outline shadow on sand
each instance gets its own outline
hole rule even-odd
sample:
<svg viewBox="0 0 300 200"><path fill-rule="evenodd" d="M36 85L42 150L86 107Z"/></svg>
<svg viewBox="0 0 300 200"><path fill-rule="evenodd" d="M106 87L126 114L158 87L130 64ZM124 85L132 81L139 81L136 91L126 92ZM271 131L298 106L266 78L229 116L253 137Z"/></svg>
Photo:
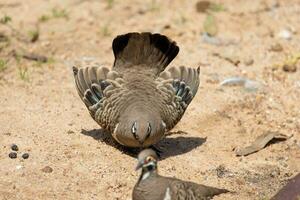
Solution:
<svg viewBox="0 0 300 200"><path fill-rule="evenodd" d="M206 142L206 138L192 137L184 137L180 136L178 137L167 137L162 139L161 141L154 145L154 148L159 150L159 152L161 160L166 159L166 158L179 155L184 154L200 146L204 143ZM82 129L81 133L87 136L93 137L96 140L106 143L106 144L111 146L132 157L137 157L137 154L142 150L139 148L131 148L123 146L117 143L110 134L103 129L99 129L87 130ZM170 132L166 135L169 135L178 134L178 132ZM188 134L184 132L180 132L181 135L182 133L186 135Z"/></svg>

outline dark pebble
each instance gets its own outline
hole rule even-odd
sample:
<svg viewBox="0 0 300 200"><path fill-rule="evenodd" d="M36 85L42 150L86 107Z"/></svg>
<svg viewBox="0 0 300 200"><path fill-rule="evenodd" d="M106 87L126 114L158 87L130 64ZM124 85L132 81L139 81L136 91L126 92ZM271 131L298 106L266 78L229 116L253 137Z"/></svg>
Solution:
<svg viewBox="0 0 300 200"><path fill-rule="evenodd" d="M284 64L283 67L283 71L288 72L296 72L297 70L297 66L294 64Z"/></svg>
<svg viewBox="0 0 300 200"><path fill-rule="evenodd" d="M10 154L9 152L9 156L12 160L13 159L17 158L17 153L15 152L11 152Z"/></svg>
<svg viewBox="0 0 300 200"><path fill-rule="evenodd" d="M75 132L71 130L69 130L68 129L67 134L74 134Z"/></svg>
<svg viewBox="0 0 300 200"><path fill-rule="evenodd" d="M49 166L47 166L42 169L40 170L45 173L50 173L54 170Z"/></svg>
<svg viewBox="0 0 300 200"><path fill-rule="evenodd" d="M16 144L12 144L11 146L11 150L16 151L20 150L19 149L17 145Z"/></svg>
<svg viewBox="0 0 300 200"><path fill-rule="evenodd" d="M23 159L28 159L29 158L29 154L28 153L24 153L22 156Z"/></svg>
<svg viewBox="0 0 300 200"><path fill-rule="evenodd" d="M220 178L224 178L229 171L226 169L224 165L220 165L216 168L217 176Z"/></svg>

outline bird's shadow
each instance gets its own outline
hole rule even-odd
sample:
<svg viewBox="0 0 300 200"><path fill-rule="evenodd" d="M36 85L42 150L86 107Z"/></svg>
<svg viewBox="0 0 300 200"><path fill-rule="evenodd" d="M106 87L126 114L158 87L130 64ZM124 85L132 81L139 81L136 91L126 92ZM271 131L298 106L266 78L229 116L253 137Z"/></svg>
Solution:
<svg viewBox="0 0 300 200"><path fill-rule="evenodd" d="M176 132L169 132L165 138L164 138L156 144L155 143L154 148L159 150L160 158L162 160L167 158L170 157L179 155L184 154L200 146L204 143L206 142L206 138L194 137L185 137L181 136L177 137L168 137L168 136L176 134L182 134L187 135L187 133L180 131ZM123 146L116 142L111 135L107 131L103 129L99 129L87 130L82 129L81 133L87 136L93 137L95 140L103 142L111 146L132 157L136 158L138 154L141 150L140 148L132 148Z"/></svg>

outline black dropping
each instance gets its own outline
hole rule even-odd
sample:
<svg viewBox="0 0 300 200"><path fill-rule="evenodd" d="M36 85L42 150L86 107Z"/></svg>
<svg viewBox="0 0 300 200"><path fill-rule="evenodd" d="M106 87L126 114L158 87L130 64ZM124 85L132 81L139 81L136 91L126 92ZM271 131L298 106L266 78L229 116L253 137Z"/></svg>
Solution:
<svg viewBox="0 0 300 200"><path fill-rule="evenodd" d="M28 153L24 153L22 156L23 159L28 159L29 158L29 154Z"/></svg>
<svg viewBox="0 0 300 200"><path fill-rule="evenodd" d="M17 158L17 153L15 152L11 152L10 154L9 152L9 156L12 160L13 159Z"/></svg>
<svg viewBox="0 0 300 200"><path fill-rule="evenodd" d="M17 145L16 144L12 144L11 146L11 150L16 151L20 150L19 149Z"/></svg>

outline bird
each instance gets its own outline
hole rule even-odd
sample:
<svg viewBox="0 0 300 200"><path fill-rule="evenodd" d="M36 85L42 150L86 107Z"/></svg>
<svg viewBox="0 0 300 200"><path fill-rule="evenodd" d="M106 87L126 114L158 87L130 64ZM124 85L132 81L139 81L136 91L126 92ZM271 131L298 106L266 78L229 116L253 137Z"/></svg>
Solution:
<svg viewBox="0 0 300 200"><path fill-rule="evenodd" d="M299 172L296 176L289 180L289 181L285 186L280 189L276 195L271 198L271 200L288 200L286 199L293 200L298 200L300 196L300 174Z"/></svg>
<svg viewBox="0 0 300 200"><path fill-rule="evenodd" d="M142 168L142 172L140 176L138 181L134 187L132 194L132 199L135 200L204 200L211 199L213 196L229 192L229 190L216 188L195 183L194 182L184 181L176 178L166 177L159 175L157 171L157 167L158 157L155 151L149 148L148 148L141 151L138 156L138 162L136 170Z"/></svg>
<svg viewBox="0 0 300 200"><path fill-rule="evenodd" d="M183 66L166 68L169 64L177 55L179 51L177 44L166 36L158 33L142 32L132 32L115 37L112 43L112 48L115 59L111 69L98 64L94 64L79 66L73 66L73 73L78 94L86 106L92 118L120 144L129 147L145 148L155 144L164 137L166 132L170 130L179 122L198 90L199 82L200 68L192 68Z"/></svg>

